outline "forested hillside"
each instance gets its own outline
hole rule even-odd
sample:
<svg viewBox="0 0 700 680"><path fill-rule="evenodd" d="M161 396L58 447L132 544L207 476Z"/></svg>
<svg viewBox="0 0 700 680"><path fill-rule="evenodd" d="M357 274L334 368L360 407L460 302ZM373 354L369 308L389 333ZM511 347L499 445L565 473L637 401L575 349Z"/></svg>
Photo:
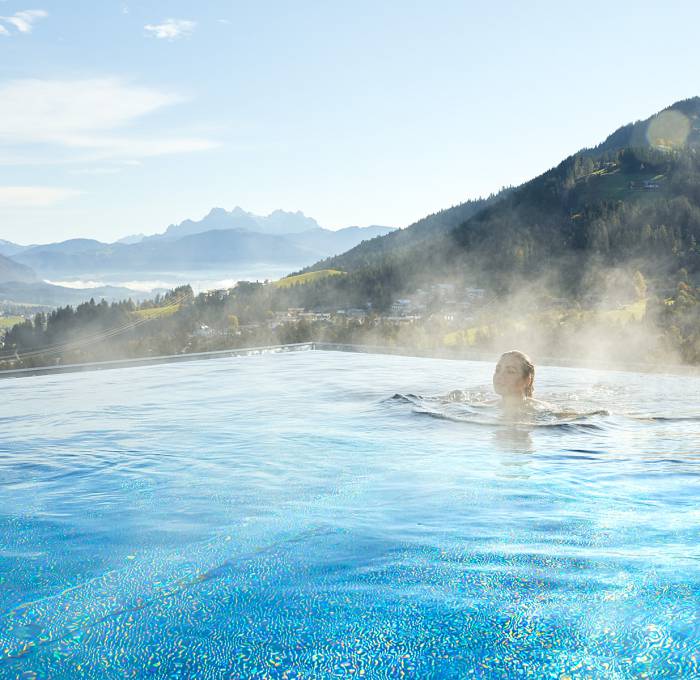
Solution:
<svg viewBox="0 0 700 680"><path fill-rule="evenodd" d="M486 198L471 200L427 216L406 228L394 231L389 234L366 240L344 253L337 256L324 259L303 271L330 269L352 270L379 265L385 257L402 253L428 239L438 237L452 230L486 207L495 203L508 194L509 189L504 189L499 192Z"/></svg>
<svg viewBox="0 0 700 680"><path fill-rule="evenodd" d="M319 262L314 268L332 268L352 272L358 286L367 288L361 280L385 282L373 299L380 303L408 288L451 277L502 290L545 275L567 294L576 294L587 287L600 267L630 265L661 285L675 284L679 270L685 270L693 276L700 270L700 160L698 154L700 98L682 101L650 119L621 128L595 149L582 150L533 180L482 202L463 204L468 216L450 230L449 220L440 220L440 213L403 231L370 241L340 256ZM325 282L343 288L347 282L337 280ZM430 229L431 222L437 222L442 228ZM454 208L450 218L460 215Z"/></svg>

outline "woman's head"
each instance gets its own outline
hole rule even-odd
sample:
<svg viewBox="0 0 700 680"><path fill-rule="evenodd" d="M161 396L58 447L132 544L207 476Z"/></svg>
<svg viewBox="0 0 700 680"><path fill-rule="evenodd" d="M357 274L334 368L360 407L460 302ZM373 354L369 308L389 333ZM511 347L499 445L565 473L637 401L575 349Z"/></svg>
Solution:
<svg viewBox="0 0 700 680"><path fill-rule="evenodd" d="M503 397L521 396L526 397L532 397L535 371L533 363L524 353L514 350L502 354L496 366L493 377L493 384L495 392Z"/></svg>

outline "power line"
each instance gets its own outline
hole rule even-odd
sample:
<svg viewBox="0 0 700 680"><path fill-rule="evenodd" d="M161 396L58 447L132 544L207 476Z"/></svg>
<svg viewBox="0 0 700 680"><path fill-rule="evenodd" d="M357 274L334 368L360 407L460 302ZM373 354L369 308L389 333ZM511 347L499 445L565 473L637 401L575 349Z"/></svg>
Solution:
<svg viewBox="0 0 700 680"><path fill-rule="evenodd" d="M159 312L157 316L146 316L127 323L70 341L59 343L20 353L16 349L6 353L0 354L0 360L13 359L21 361L26 358L36 357L44 354L57 352L62 353L90 344L105 340L137 327L162 316L163 312L180 306L181 302L189 296L185 293L175 299L169 304L163 307L158 307Z"/></svg>

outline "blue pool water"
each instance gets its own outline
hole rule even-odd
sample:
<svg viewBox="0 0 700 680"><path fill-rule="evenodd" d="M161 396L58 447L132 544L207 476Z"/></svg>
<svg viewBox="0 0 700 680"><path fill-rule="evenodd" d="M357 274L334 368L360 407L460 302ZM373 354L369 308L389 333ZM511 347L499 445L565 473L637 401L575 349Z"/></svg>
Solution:
<svg viewBox="0 0 700 680"><path fill-rule="evenodd" d="M333 352L308 351L2 381L0 422L0 677L5 678L320 678L324 677L417 678L698 678L700 668L700 378L541 367L536 380L537 396L582 412L604 409L610 412L566 421L510 426L465 405L424 398L459 388L488 392L492 364Z"/></svg>

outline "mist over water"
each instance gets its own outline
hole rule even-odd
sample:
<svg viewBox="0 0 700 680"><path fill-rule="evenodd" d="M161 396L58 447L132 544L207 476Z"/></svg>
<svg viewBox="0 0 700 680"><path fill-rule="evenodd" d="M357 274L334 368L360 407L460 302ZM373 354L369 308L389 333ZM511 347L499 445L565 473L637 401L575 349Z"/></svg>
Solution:
<svg viewBox="0 0 700 680"><path fill-rule="evenodd" d="M663 276L645 276L642 271L654 270L648 262L634 261L614 266L590 258L568 262L557 259L541 264L538 272L526 275L513 271L496 273L470 260L459 271L445 259L444 266L435 265L436 273L427 278L425 274L405 277L397 298L415 299L416 291L431 290L436 285L453 287L448 297L459 299L462 292L476 288L484 291L483 300L461 311L458 305L437 301L435 309L423 313L423 319L396 329L394 344L408 348L418 343L421 347L459 351L498 354L516 348L530 355L536 362L561 360L576 365L595 365L622 369L635 368L654 371L692 361L693 352L689 349L684 357L672 323L680 323L667 312L676 308L679 289ZM363 342L380 346L387 343L380 330L370 330L363 338Z"/></svg>

